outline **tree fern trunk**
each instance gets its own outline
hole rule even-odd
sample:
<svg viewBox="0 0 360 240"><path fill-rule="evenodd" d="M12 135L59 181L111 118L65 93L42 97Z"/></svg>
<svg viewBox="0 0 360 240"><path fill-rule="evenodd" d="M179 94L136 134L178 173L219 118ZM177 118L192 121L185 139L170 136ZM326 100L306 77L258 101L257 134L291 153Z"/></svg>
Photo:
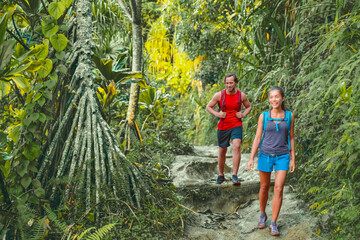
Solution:
<svg viewBox="0 0 360 240"><path fill-rule="evenodd" d="M76 5L76 28L72 35L75 40L72 44L73 48L66 61L70 63L69 73L71 77L70 82L60 83L64 89L67 84L72 94L66 94L59 97L64 99L58 108L58 115L48 141L45 145L44 154L39 157L39 170L37 177L46 187L46 194L52 201L53 205L74 201L83 203L87 209L91 209L107 197L121 198L129 203L140 207L141 197L139 193L144 193L148 191L147 184L142 183L140 171L129 162L119 148L113 133L101 113L101 107L95 92L92 57L94 48L91 13L91 2L87 0L79 0ZM141 31L140 32L140 41L134 49L138 54L132 70L141 69ZM50 186L50 179L63 179L66 183ZM138 93L133 97L136 108Z"/></svg>

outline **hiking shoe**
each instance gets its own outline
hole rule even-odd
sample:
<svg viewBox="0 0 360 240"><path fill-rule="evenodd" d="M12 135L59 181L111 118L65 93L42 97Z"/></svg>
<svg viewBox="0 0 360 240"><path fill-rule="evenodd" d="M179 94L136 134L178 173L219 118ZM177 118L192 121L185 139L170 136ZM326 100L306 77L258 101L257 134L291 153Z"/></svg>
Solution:
<svg viewBox="0 0 360 240"><path fill-rule="evenodd" d="M240 185L240 181L238 179L237 175L232 175L232 179L233 185Z"/></svg>
<svg viewBox="0 0 360 240"><path fill-rule="evenodd" d="M217 177L217 179L215 183L216 184L221 184L225 181L225 177L220 175Z"/></svg>
<svg viewBox="0 0 360 240"><path fill-rule="evenodd" d="M260 217L259 224L258 222L258 227L259 229L263 229L266 228L266 223L267 217L266 212L265 214L261 214Z"/></svg>
<svg viewBox="0 0 360 240"><path fill-rule="evenodd" d="M270 227L270 232L272 236L279 236L280 234L277 228L277 227L276 223L271 223L269 229Z"/></svg>

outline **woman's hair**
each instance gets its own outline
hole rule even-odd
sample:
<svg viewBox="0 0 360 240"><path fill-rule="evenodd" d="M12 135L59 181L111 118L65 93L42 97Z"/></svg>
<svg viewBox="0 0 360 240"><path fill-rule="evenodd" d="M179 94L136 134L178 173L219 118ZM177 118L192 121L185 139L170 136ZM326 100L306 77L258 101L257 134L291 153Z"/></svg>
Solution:
<svg viewBox="0 0 360 240"><path fill-rule="evenodd" d="M270 92L274 90L278 90L280 93L282 97L286 97L285 96L283 89L279 87L274 87L269 90L269 95L270 93ZM283 111L284 109L284 111L287 110L286 105L285 107L285 103L283 100L281 107Z"/></svg>
<svg viewBox="0 0 360 240"><path fill-rule="evenodd" d="M224 78L224 83L226 83L226 78L230 77L234 77L235 84L236 83L238 83L238 79L235 74L231 73L227 74Z"/></svg>

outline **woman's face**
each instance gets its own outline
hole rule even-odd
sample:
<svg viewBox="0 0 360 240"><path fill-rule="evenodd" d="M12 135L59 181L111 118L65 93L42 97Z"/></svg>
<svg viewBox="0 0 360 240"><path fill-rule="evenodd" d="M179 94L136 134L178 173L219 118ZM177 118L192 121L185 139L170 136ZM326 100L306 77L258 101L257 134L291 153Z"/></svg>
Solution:
<svg viewBox="0 0 360 240"><path fill-rule="evenodd" d="M282 103L285 99L285 97L283 97L280 91L275 89L269 92L269 102L272 107L272 108L277 109L281 108Z"/></svg>

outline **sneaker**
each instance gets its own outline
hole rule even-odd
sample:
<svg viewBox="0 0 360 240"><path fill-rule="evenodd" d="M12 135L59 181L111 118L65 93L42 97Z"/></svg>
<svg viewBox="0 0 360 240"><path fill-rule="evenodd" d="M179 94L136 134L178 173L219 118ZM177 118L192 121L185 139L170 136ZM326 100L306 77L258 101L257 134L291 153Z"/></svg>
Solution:
<svg viewBox="0 0 360 240"><path fill-rule="evenodd" d="M221 184L225 181L225 177L220 175L217 177L217 179L215 183L216 184Z"/></svg>
<svg viewBox="0 0 360 240"><path fill-rule="evenodd" d="M266 212L265 214L261 214L260 217L259 224L258 222L258 227L259 229L263 229L266 228L266 223L267 217Z"/></svg>
<svg viewBox="0 0 360 240"><path fill-rule="evenodd" d="M236 175L232 175L232 179L233 185L240 185L240 181L239 181L237 176Z"/></svg>
<svg viewBox="0 0 360 240"><path fill-rule="evenodd" d="M269 229L270 227L270 232L272 236L279 236L280 234L277 228L277 227L276 223L271 223Z"/></svg>

